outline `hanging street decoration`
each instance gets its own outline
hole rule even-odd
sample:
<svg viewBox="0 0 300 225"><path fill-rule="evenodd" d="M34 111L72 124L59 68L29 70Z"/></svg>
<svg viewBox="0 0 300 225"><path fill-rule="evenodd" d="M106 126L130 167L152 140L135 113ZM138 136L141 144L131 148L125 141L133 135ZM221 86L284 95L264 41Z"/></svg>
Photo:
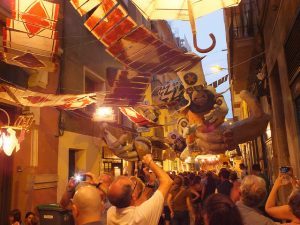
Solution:
<svg viewBox="0 0 300 225"><path fill-rule="evenodd" d="M181 50L164 42L142 25L138 26L117 0L102 0L100 4L95 1L85 1L71 0L73 6L78 11L80 15L85 15L90 11L96 7L96 8L90 16L84 23L88 30L106 47L106 51L116 59L127 67L141 73L162 74L168 72L178 71L186 67L193 65L202 59L194 53L185 53Z"/></svg>
<svg viewBox="0 0 300 225"><path fill-rule="evenodd" d="M169 110L169 103L175 104L178 115L185 117L177 122L177 129L170 133L167 141L164 158L174 159L177 151L183 161L192 162L196 153L216 153L235 148L239 144L258 136L264 131L269 120L269 115L265 114L253 96L249 93L244 91L240 93L241 98L247 103L252 112L251 116L247 119L230 124L223 122L228 110L223 96L214 89L228 80L228 74L210 84L206 83L201 64L201 57L193 53L187 53L177 47L165 42L143 25L139 25L131 18L119 0L69 0L73 6L84 19L84 26L105 46L107 53L123 64L125 69L121 70L112 70L107 77L110 92L100 93L94 93L75 95L62 95L46 94L18 88L4 84L0 85L0 99L16 105L35 107L58 107L65 110L72 110L82 108L94 103L100 106L117 106L122 113L142 130L159 126L156 106ZM12 6L12 17L6 21L6 26L3 30L3 45L0 49L0 60L17 66L47 71L54 71L56 67L55 60L59 45L57 31L59 5L45 0L14 0ZM197 45L196 38L195 19L220 8L234 6L241 0L216 1L180 0L169 1L157 0L131 0L147 19L178 19L189 20L192 27L194 46L198 52L205 53L211 51L216 44L215 37L211 33L212 45L205 49L200 49ZM109 148L119 157L131 161L139 160L145 154L151 153L154 148L150 139L145 137L137 137L130 139L127 135L115 136L107 126L103 126L105 139ZM7 155L11 155L14 150L18 151L25 131L29 129L32 119L24 117L19 117L14 126L2 127L0 133L0 147ZM153 73L159 76L167 73L177 75L178 79L168 82L155 90L154 106L144 104L145 93L150 84ZM113 122L116 118L113 110L99 108L97 120ZM21 130L20 137L15 136L17 130ZM157 106L155 100L159 102Z"/></svg>
<svg viewBox="0 0 300 225"><path fill-rule="evenodd" d="M197 38L195 20L200 17L206 15L215 11L223 8L237 6L241 0L213 0L215 1L207 0L174 0L170 1L160 0L131 0L136 6L141 13L146 18L150 20L189 20L191 26L193 37L193 41L194 47L198 52L202 53L206 53L210 51L215 47L216 43L215 37L211 32L210 37L212 41L211 46L205 49L199 48L197 44Z"/></svg>
<svg viewBox="0 0 300 225"><path fill-rule="evenodd" d="M137 137L132 140L127 134L124 134L118 137L115 137L107 124L103 123L105 124L102 124L102 128L104 128L104 133L103 137L108 147L112 150L114 154L120 158L124 159L128 161L137 161L141 159L146 154L151 154L152 150L152 146L151 142L148 138L144 137Z"/></svg>
<svg viewBox="0 0 300 225"><path fill-rule="evenodd" d="M127 118L138 126L145 127L154 127L158 126L158 124L151 120L141 113L137 112L134 108L130 107L119 107L120 110Z"/></svg>
<svg viewBox="0 0 300 225"><path fill-rule="evenodd" d="M85 107L93 103L96 103L96 93L85 94L75 95L68 94L62 95L47 94L20 89L9 85L1 84L0 87L0 98L14 104L25 106L38 107L58 107L65 110L73 110Z"/></svg>
<svg viewBox="0 0 300 225"><path fill-rule="evenodd" d="M135 105L140 104L144 101L146 88L147 89L150 84L151 74L145 73L141 73L131 70L126 70L110 69L107 74L107 78L108 84L110 88L109 92L105 97L103 104L105 105L124 106L131 106Z"/></svg>
<svg viewBox="0 0 300 225"><path fill-rule="evenodd" d="M215 81L210 84L207 85L209 86L214 86L212 87L216 88L228 80L229 76L228 74L224 76L216 81Z"/></svg>
<svg viewBox="0 0 300 225"><path fill-rule="evenodd" d="M12 18L6 20L6 27L3 28L3 47L0 48L0 52L2 53L2 60L7 63L21 67L48 71L52 72L56 69L55 60L55 55L57 52L59 44L56 27L58 20L59 4L41 0L16 0L11 3Z"/></svg>

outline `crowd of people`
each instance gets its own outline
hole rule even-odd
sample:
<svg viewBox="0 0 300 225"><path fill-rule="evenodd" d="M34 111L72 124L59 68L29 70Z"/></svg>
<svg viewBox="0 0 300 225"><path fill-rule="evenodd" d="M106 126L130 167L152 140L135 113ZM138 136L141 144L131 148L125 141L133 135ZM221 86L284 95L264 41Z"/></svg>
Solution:
<svg viewBox="0 0 300 225"><path fill-rule="evenodd" d="M241 164L239 173L225 166L218 171L201 171L196 173L186 172L177 174L173 172L167 173L155 163L150 155L145 155L143 159L144 166L141 173L134 176L120 176L115 178L109 174L103 174L98 177L91 173L86 173L88 181L78 183L75 179L71 178L60 202L61 207L71 210L76 225L195 225L270 225L282 223L286 225L293 225L300 224L300 194L299 183L290 170L289 174L280 173L270 191L268 179L261 172L258 164L253 165L251 174L248 175L245 165ZM21 222L21 213L17 210L13 210L10 215L10 225L38 225L36 214L30 212L26 214L25 223ZM288 204L277 205L276 200L280 186L292 185L292 191L288 199Z"/></svg>

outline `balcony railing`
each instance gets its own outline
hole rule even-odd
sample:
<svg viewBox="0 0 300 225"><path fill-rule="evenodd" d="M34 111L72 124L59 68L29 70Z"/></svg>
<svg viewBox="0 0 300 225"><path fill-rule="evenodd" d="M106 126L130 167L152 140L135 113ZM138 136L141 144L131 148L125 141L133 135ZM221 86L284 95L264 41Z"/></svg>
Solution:
<svg viewBox="0 0 300 225"><path fill-rule="evenodd" d="M245 0L241 2L239 6L232 8L231 13L231 37L235 39L252 37L256 35L258 31L257 23L258 17L258 8L255 0Z"/></svg>

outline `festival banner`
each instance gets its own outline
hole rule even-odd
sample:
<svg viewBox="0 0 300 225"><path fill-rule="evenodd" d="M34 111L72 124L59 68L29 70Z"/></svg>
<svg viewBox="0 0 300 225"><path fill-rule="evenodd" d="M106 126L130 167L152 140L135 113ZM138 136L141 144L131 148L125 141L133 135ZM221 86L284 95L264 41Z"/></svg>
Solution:
<svg viewBox="0 0 300 225"><path fill-rule="evenodd" d="M73 110L85 107L97 101L96 97L96 93L82 94L78 95L66 94L63 95L47 94L25 90L8 85L1 84L0 87L0 99L16 104L24 106L37 107L57 107L61 108L65 110Z"/></svg>
<svg viewBox="0 0 300 225"><path fill-rule="evenodd" d="M151 121L145 117L141 114L139 113L131 107L119 107L120 111L132 122L136 124L137 126L144 127L154 127L159 125Z"/></svg>
<svg viewBox="0 0 300 225"><path fill-rule="evenodd" d="M226 76L225 74L225 76L221 78L216 81L215 81L208 85L209 86L214 86L212 87L216 88L220 85L227 81L229 77L228 73Z"/></svg>

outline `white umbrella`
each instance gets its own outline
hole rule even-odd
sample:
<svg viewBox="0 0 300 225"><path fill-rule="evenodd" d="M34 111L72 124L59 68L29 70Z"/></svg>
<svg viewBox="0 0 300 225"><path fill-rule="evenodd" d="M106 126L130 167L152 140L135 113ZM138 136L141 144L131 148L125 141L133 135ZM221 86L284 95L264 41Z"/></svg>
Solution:
<svg viewBox="0 0 300 225"><path fill-rule="evenodd" d="M212 38L212 43L210 47L206 49L202 49L197 46L196 36L195 19L208 14L217 10L228 7L237 6L241 0L131 0L133 3L145 17L150 20L189 20L192 28L193 36L193 40L195 49L201 53L205 53L210 51L215 47L216 41L214 35L210 34L211 40Z"/></svg>

